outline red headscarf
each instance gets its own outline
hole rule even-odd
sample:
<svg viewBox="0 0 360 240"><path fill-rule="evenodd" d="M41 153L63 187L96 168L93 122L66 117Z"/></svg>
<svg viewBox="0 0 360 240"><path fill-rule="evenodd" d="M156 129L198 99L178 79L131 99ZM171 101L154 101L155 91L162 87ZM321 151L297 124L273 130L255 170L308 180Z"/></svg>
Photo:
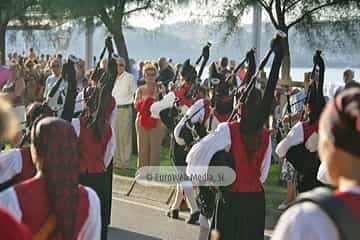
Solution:
<svg viewBox="0 0 360 240"><path fill-rule="evenodd" d="M70 123L59 118L52 117L48 117L37 121L32 129L31 138L38 154L43 160L42 171L46 184L47 192L52 210L55 214L58 228L57 230L63 235L63 239L72 239L74 234L79 196L78 190L79 178L79 155L78 140L75 131Z"/></svg>
<svg viewBox="0 0 360 240"><path fill-rule="evenodd" d="M342 93L336 96L335 100L331 100L327 105L321 117L319 125L322 125L329 135L331 140L334 144L336 146L356 156L360 156L360 150L359 146L360 140L360 89L356 88L352 88L342 92Z"/></svg>
<svg viewBox="0 0 360 240"><path fill-rule="evenodd" d="M11 240L31 240L31 234L28 228L24 225L16 221L16 219L12 216L5 210L1 208L0 209L0 235L2 239Z"/></svg>

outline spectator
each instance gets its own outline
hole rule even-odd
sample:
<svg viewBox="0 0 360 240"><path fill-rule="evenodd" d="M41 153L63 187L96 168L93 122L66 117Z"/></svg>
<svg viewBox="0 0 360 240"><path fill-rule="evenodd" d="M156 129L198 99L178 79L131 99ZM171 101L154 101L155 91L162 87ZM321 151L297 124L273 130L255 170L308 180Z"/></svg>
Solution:
<svg viewBox="0 0 360 240"><path fill-rule="evenodd" d="M116 141L116 147L114 155L114 165L116 169L123 168L130 169L130 163L132 151L132 131L133 127L132 116L133 108L132 104L137 86L136 81L133 75L125 71L125 60L122 58L120 58L116 61L117 65L117 76L112 94L116 101L117 108L116 117L116 125L115 129Z"/></svg>
<svg viewBox="0 0 360 240"><path fill-rule="evenodd" d="M9 80L10 75L10 71L7 67L0 65L0 88L2 88L5 83Z"/></svg>
<svg viewBox="0 0 360 240"><path fill-rule="evenodd" d="M144 80L143 73L142 75L144 64L144 63L142 60L139 64L139 76L138 81L141 82ZM142 85L140 83L137 85Z"/></svg>
<svg viewBox="0 0 360 240"><path fill-rule="evenodd" d="M130 66L131 72L134 76L137 81L139 78L139 70L136 65L136 61L134 59L130 59Z"/></svg>
<svg viewBox="0 0 360 240"><path fill-rule="evenodd" d="M34 53L34 49L32 48L30 48L28 53L26 57L29 59L27 60L36 61L36 54Z"/></svg>
<svg viewBox="0 0 360 240"><path fill-rule="evenodd" d="M158 100L159 91L158 86L156 83L156 69L154 65L150 63L144 64L143 72L145 84L139 87L136 92L135 103L136 109L138 112L136 120L137 143L138 145L138 160L137 167L140 168L146 166L160 166L160 152L162 140L164 133L164 129L162 125L161 121L151 117L150 108L154 101Z"/></svg>
<svg viewBox="0 0 360 240"><path fill-rule="evenodd" d="M351 69L346 69L343 74L343 80L345 84L345 86L343 87L339 87L336 91L335 96L339 94L339 93L345 89L347 89L353 86L355 82L354 80L355 74L353 70Z"/></svg>
<svg viewBox="0 0 360 240"><path fill-rule="evenodd" d="M167 86L170 81L172 81L175 75L166 58L162 57L159 61L158 64L160 69L159 71L159 75L157 79L157 82L160 82L166 86Z"/></svg>
<svg viewBox="0 0 360 240"><path fill-rule="evenodd" d="M87 79L85 75L85 61L84 61L80 59L76 64L75 67L76 72L77 88L77 92L79 92L86 87L88 83L87 84Z"/></svg>
<svg viewBox="0 0 360 240"><path fill-rule="evenodd" d="M55 112L57 116L61 116L63 110L63 106L65 102L66 93L67 93L68 82L64 79L61 76L61 67L60 63L58 59L54 59L51 64L52 73L54 73L52 75L48 77L45 88L44 95L49 107Z"/></svg>

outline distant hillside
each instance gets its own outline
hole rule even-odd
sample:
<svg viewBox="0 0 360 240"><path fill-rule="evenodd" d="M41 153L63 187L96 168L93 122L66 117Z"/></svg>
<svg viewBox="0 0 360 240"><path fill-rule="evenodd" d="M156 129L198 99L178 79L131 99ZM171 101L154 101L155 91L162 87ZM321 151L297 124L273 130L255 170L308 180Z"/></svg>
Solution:
<svg viewBox="0 0 360 240"><path fill-rule="evenodd" d="M193 61L199 56L202 47L209 39L214 44L211 51L211 59L216 60L223 56L227 56L232 59L240 60L248 49L252 47L252 30L250 25L246 25L238 32L232 33L225 43L223 39L227 31L225 27L221 27L218 25L203 25L195 23L187 23L183 22L170 25L163 25L156 29L150 31L142 28L133 28L125 30L125 34L130 56L135 59L156 59L162 56L170 57L178 62L190 57ZM31 32L17 31L19 32L7 31L7 50L20 52L33 46L38 53L51 53L60 52L64 54L73 53L84 58L84 32L82 27L76 26L69 29L55 29L50 32L35 31ZM311 65L313 49L311 49L304 35L292 30L290 34L290 38L292 61L292 65L296 67L307 67ZM359 59L360 55L359 51L344 51L353 53L344 55L343 51L337 51L337 42L329 42L324 49L328 65L341 67L350 66L353 59ZM94 39L94 54L98 55L102 48L104 38L107 34L103 27L98 27L95 32ZM262 45L261 51L263 56L268 47L270 38L272 38L274 30L270 24L263 24ZM65 37L59 40L53 36ZM68 40L66 36L71 36Z"/></svg>

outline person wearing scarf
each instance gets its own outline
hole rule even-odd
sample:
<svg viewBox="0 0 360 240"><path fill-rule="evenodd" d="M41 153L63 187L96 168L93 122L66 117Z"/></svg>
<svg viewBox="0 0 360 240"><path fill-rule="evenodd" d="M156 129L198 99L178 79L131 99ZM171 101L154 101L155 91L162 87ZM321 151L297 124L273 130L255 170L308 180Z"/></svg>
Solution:
<svg viewBox="0 0 360 240"><path fill-rule="evenodd" d="M264 124L270 113L273 96L278 79L283 53L283 45L280 35L271 42L271 52L275 54L268 81L263 98L258 90L251 91L242 107L241 120L229 122L221 123L214 132L209 134L192 147L186 158L188 175L198 174L205 175L211 160L216 153L222 150L230 151L235 167L236 179L229 187L229 191L223 194L223 201L219 200L213 219L212 228L215 228L211 235L211 239L233 240L233 239L256 240L264 239L265 217L265 196L262 184L265 182L269 171L271 160L271 140L268 129L263 128Z"/></svg>
<svg viewBox="0 0 360 240"><path fill-rule="evenodd" d="M145 84L139 87L136 91L135 102L135 106L138 113L136 120L136 127L138 150L138 160L137 167L140 168L146 166L160 166L160 155L161 145L164 134L164 128L161 122L157 119L151 117L151 113L150 109L152 105L158 99L158 95L159 90L156 81L156 69L154 65L150 63L146 63L143 68L143 73Z"/></svg>
<svg viewBox="0 0 360 240"><path fill-rule="evenodd" d="M318 149L320 158L329 178L329 182L337 188L332 193L334 200L338 201L340 200L345 209L350 211L350 215L344 217L345 224L357 228L360 222L360 150L359 146L360 140L360 90L357 88L351 88L344 91L328 102L321 116L319 124L319 142ZM323 206L310 202L301 202L289 208L281 217L273 235L272 239L277 240L283 239L294 240L300 239L319 240L336 240L345 239L342 231L323 208ZM354 235L355 239L360 235Z"/></svg>
<svg viewBox="0 0 360 240"><path fill-rule="evenodd" d="M31 132L31 149L33 160L37 170L36 176L18 184L0 193L0 205L5 208L19 221L26 225L30 229L33 239L62 239L66 240L79 239L99 239L101 230L100 204L96 194L92 189L79 185L80 159L78 141L74 128L66 121L53 117L47 117L35 122Z"/></svg>

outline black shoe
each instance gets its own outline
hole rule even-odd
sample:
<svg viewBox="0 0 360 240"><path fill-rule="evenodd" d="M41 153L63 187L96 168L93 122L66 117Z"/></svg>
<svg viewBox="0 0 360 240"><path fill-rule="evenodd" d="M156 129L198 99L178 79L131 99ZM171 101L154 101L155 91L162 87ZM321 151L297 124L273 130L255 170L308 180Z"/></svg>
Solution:
<svg viewBox="0 0 360 240"><path fill-rule="evenodd" d="M169 209L166 214L168 217L175 219L179 219L179 209Z"/></svg>
<svg viewBox="0 0 360 240"><path fill-rule="evenodd" d="M192 213L189 218L186 222L186 223L195 225L196 223L197 225L198 219L199 221L200 211L195 211L197 212Z"/></svg>

